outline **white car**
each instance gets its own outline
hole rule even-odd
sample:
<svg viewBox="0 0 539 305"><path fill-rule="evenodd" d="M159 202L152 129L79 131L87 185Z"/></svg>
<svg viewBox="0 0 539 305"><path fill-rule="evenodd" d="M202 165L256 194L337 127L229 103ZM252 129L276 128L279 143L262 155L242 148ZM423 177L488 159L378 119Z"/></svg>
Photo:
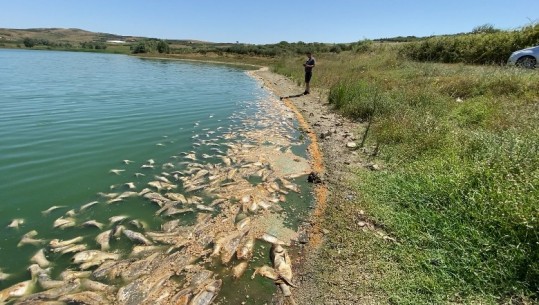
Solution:
<svg viewBox="0 0 539 305"><path fill-rule="evenodd" d="M510 65L515 65L519 67L527 68L531 69L536 68L539 60L539 46L535 46L528 48L524 49L513 52L509 58L507 64Z"/></svg>

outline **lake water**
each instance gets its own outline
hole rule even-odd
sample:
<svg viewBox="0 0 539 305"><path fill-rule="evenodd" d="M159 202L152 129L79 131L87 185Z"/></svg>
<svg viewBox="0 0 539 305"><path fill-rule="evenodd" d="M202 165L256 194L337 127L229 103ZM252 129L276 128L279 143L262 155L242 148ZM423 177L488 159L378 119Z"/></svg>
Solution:
<svg viewBox="0 0 539 305"><path fill-rule="evenodd" d="M240 128L245 128L245 121L260 113L260 103L276 98L263 89L260 84L239 68L228 66L165 60L152 60L120 55L42 51L0 50L0 225L0 270L11 275L9 279L0 282L0 290L30 278L26 269L30 264L30 259L40 247L29 245L17 247L22 235L32 230L38 231L37 237L48 241L54 238L65 239L83 235L90 248L99 248L93 241L97 228L52 229L53 221L72 209L77 210L84 204L97 200L99 205L77 219L78 223L91 219L106 223L109 216L126 215L147 224L148 229L158 230L164 219L155 216L157 206L145 200L133 199L121 204L105 204L97 194L113 192L123 188L125 183L134 182L140 192L144 184L163 171L161 167L146 172L140 167L151 159L159 165L174 162L174 158L190 152L207 156L206 162L220 163L220 159L210 156L215 153L208 147L193 145L201 139L215 139ZM266 280L230 282L225 279L223 304L244 301L248 304L265 304L275 290L273 284ZM53 257L53 275L70 266L70 255ZM310 204L311 197L291 194L288 200L304 208ZM18 229L6 228L12 219L25 219ZM306 142L293 148L296 153L305 156ZM263 254L259 256L260 265L271 264ZM301 138L301 131L292 129L291 137ZM47 214L41 212L52 206L62 207ZM145 177L135 177L136 172L144 173ZM304 183L297 181L302 188L306 188ZM118 176L111 169L118 169ZM296 223L299 216L289 223ZM126 164L122 160L134 161ZM244 294L251 294L246 300ZM222 274L224 270L214 270Z"/></svg>

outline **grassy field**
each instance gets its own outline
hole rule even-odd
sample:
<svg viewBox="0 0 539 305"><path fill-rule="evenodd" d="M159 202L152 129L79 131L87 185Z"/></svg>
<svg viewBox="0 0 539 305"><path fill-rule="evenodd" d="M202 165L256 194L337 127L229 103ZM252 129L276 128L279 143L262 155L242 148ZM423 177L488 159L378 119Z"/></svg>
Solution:
<svg viewBox="0 0 539 305"><path fill-rule="evenodd" d="M539 285L539 72L502 67L411 62L398 56L398 45L373 45L365 53L315 54L317 61L312 86L329 91L327 98L337 111L352 119L371 124L364 144L372 153L369 158L383 167L381 171L360 170L348 180L361 196L350 210L339 210L338 205L328 208L325 223L333 233L321 251L328 265L320 266L321 273L337 269L339 257L361 261L369 279L355 289L358 294L374 294L393 304L447 304L451 303L480 304L525 304L537 302ZM363 209L370 220L385 230L398 243L390 243L366 236L361 230L349 230L354 221L349 216ZM291 77L301 84L303 57L282 58L272 67L274 71Z"/></svg>

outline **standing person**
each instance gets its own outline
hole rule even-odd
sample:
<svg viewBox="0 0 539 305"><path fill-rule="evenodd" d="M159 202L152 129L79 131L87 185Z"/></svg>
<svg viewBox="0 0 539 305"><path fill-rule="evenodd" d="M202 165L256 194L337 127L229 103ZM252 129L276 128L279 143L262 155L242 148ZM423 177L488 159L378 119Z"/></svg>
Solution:
<svg viewBox="0 0 539 305"><path fill-rule="evenodd" d="M307 54L306 54L308 58L306 62L302 65L305 67L305 80L306 88L304 94L305 95L310 94L310 81L312 77L312 71L315 65L315 58L313 57L311 52L307 52Z"/></svg>

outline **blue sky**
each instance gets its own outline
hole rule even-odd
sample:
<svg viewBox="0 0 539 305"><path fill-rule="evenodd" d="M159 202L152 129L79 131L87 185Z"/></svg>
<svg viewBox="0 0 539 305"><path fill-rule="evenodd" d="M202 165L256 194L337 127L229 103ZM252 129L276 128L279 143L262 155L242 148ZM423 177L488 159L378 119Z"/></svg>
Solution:
<svg viewBox="0 0 539 305"><path fill-rule="evenodd" d="M449 0L445 1L427 0L392 0L378 1L328 0L324 1L282 0L251 1L233 0L128 0L0 0L0 28L42 28L46 27L77 28L96 32L170 39L195 39L214 42L236 42L260 44L275 43L282 41L295 42L299 41L335 43L401 36L424 36L468 32L478 25L490 24L497 28L506 30L519 28L539 20L538 0Z"/></svg>

